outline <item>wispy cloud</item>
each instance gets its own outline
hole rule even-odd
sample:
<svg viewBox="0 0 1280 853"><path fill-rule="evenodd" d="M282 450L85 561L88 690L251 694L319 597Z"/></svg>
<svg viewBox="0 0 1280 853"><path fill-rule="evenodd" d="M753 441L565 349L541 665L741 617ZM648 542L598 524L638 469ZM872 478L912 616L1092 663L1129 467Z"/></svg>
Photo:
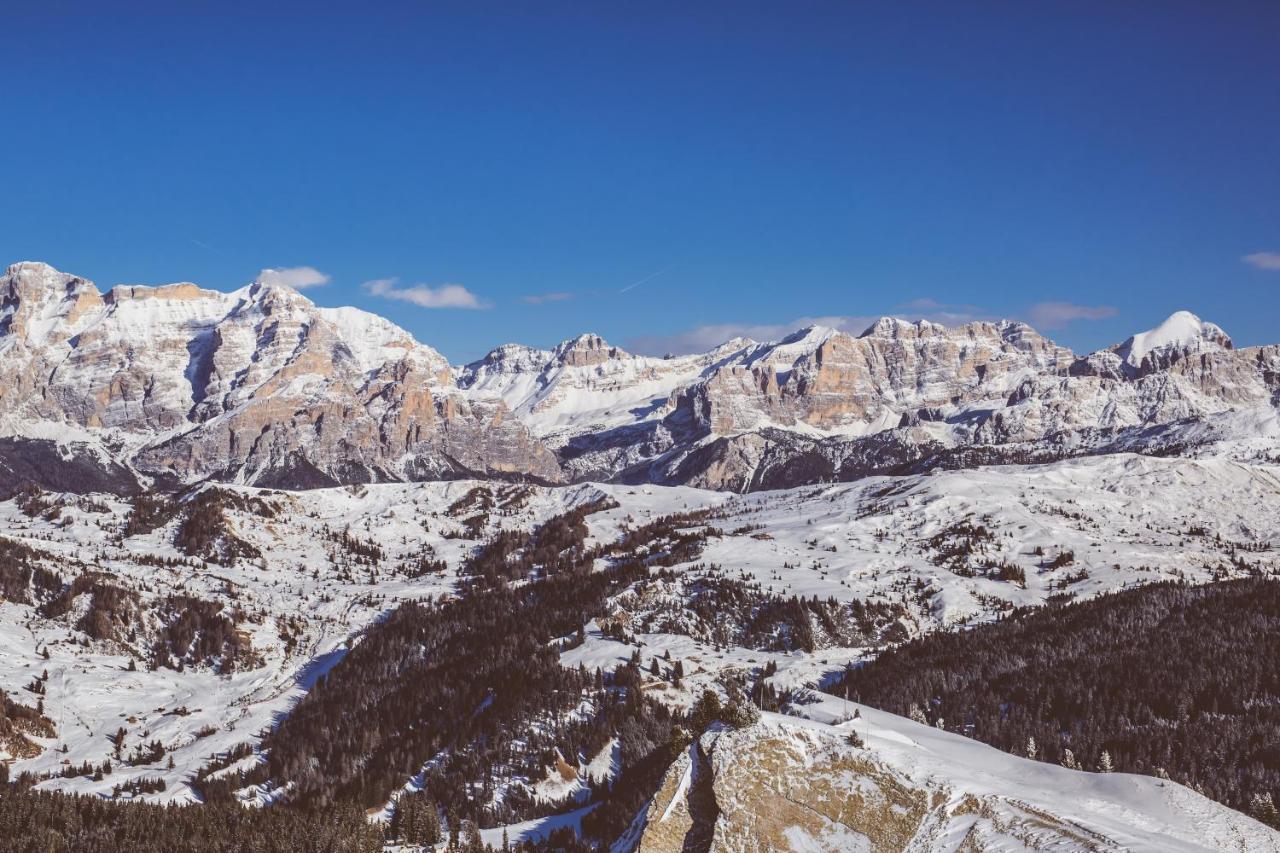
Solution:
<svg viewBox="0 0 1280 853"><path fill-rule="evenodd" d="M568 292L551 292L549 293L524 295L521 300L527 304L538 305L553 302L558 302L568 300L572 298L573 294Z"/></svg>
<svg viewBox="0 0 1280 853"><path fill-rule="evenodd" d="M392 300L406 302L425 308L434 309L454 308L459 309L482 309L489 308L490 304L480 299L463 286L458 284L445 284L435 287L420 284L400 286L396 277L366 281L361 288L371 295Z"/></svg>
<svg viewBox="0 0 1280 853"><path fill-rule="evenodd" d="M1269 271L1280 271L1280 252L1268 251L1263 251L1246 255L1241 258L1243 262L1258 269Z"/></svg>
<svg viewBox="0 0 1280 853"><path fill-rule="evenodd" d="M284 268L266 268L260 271L257 276L257 281L269 285L280 285L299 290L324 285L330 282L330 277L311 266L300 266Z"/></svg>
<svg viewBox="0 0 1280 853"><path fill-rule="evenodd" d="M1106 305L1094 306L1077 305L1069 302L1048 301L1035 304L1028 309L1027 316L1031 325L1039 330L1060 329L1073 322L1082 320L1089 321L1096 321L1113 317L1118 313L1115 307Z"/></svg>

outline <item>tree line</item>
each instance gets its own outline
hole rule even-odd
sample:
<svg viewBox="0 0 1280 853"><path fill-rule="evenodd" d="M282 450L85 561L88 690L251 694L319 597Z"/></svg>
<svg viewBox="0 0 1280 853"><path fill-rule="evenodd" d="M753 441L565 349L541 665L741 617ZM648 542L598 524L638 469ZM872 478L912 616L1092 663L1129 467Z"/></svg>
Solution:
<svg viewBox="0 0 1280 853"><path fill-rule="evenodd" d="M1085 601L1016 611L1002 620L962 631L935 633L894 648L861 667L848 670L833 689L859 701L971 736L1009 752L1087 770L1111 770L1169 777L1223 803L1280 826L1273 803L1280 795L1280 616L1280 581L1252 578L1195 586L1173 583L1154 584Z"/></svg>

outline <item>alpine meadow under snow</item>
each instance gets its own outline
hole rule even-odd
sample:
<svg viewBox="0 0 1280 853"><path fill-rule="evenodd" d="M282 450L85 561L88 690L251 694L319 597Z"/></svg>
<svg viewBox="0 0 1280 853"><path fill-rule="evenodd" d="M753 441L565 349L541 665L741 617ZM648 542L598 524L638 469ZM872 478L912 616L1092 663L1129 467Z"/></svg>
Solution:
<svg viewBox="0 0 1280 853"><path fill-rule="evenodd" d="M39 263L15 263L0 280L0 795L1 850L28 849L49 832L67 849L213 850L377 850L440 846L583 850L1280 850L1280 733L1269 722L1280 688L1257 667L1223 665L1192 694L1151 705L1123 699L1126 677L1159 664L1139 638L1090 635L1090 624L1125 625L1162 613L1153 634L1195 649L1189 590L1259 584L1250 626L1270 632L1280 617L1264 607L1280 572L1280 345L1236 348L1224 330L1185 311L1110 348L1078 356L1019 322L977 322L951 328L884 317L860 335L811 327L775 343L735 339L700 355L638 357L587 334L546 351L507 343L473 364L455 365L387 320L352 308L324 309L275 279L223 294L188 283L107 290ZM1213 751L1214 726L1240 753ZM239 828L212 838L208 822Z"/></svg>

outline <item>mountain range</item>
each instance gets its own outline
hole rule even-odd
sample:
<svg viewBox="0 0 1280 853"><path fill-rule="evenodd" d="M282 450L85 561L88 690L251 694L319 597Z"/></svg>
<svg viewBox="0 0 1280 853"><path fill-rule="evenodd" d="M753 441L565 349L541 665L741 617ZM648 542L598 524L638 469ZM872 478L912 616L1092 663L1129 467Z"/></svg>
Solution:
<svg viewBox="0 0 1280 853"><path fill-rule="evenodd" d="M0 279L0 478L62 488L129 491L206 480L291 488L468 477L507 478L550 484L596 481L690 485L737 492L998 462L1038 461L1115 451L1189 455L1211 447L1245 458L1270 458L1279 435L1280 345L1236 348L1225 331L1185 310L1115 346L1079 356L1017 321L975 322L955 327L883 317L859 335L813 326L771 343L735 338L703 354L659 358L634 355L587 333L547 351L508 343L461 367L384 318L353 308L323 308L287 286L260 280L228 294L187 283L115 287L103 293L90 281L37 262L12 264Z"/></svg>
<svg viewBox="0 0 1280 853"><path fill-rule="evenodd" d="M544 351L510 343L459 366L384 318L351 308L325 308L271 280L223 293L188 283L106 290L40 263L20 263L0 277L0 672L0 820L26 827L64 826L69 849L117 849L127 827L159 850L250 813L278 849L404 849L441 842L441 819L466 849L578 850L1280 850L1272 658L1280 572L1280 346L1237 347L1222 329L1186 311L1100 352L1079 355L1012 320L945 326L883 317L859 335L814 326L772 343L733 339L705 353L659 358L633 355L589 333ZM1048 698L1013 716L1008 698L1034 688ZM308 815L321 815L343 844L315 838ZM144 803L201 804L165 812L158 831ZM1168 649L1195 665L1161 679ZM936 656L945 659L946 692L927 681Z"/></svg>

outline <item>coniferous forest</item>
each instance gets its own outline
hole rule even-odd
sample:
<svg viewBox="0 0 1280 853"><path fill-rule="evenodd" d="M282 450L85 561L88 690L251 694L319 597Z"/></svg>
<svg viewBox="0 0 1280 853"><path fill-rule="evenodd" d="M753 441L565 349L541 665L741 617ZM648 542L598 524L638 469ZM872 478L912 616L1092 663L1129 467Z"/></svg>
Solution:
<svg viewBox="0 0 1280 853"><path fill-rule="evenodd" d="M461 569L460 595L402 603L377 622L264 738L256 766L223 772L255 751L248 743L211 763L191 780L202 806L162 806L36 791L33 778L9 779L0 800L0 850L373 851L389 840L414 845L450 841L460 850L480 850L479 830L591 805L580 831L522 849L585 849L617 839L652 795L669 765L696 734L715 720L742 723L752 716L743 704L722 707L710 692L686 715L644 696L644 684L681 679L680 662L634 658L611 673L563 667L559 654L582 640L583 625L604 615L611 596L677 580L665 567L697 560L707 539L721 535L708 511L669 516L631 529L616 543L588 547L586 517L610 505L596 502L552 518L530 533L503 533L476 547ZM1081 602L1016 611L1000 621L910 641L845 674L833 687L857 700L982 740L1007 751L1086 770L1132 772L1171 778L1275 825L1280 782L1280 676L1280 582L1252 578L1203 586L1157 584ZM766 595L711 565L692 573L686 610L648 612L642 620L706 626L736 625L740 635L710 638L781 650L884 640L896 610L885 603L830 602ZM156 665L211 662L228 671L244 653L231 618L200 598L164 598ZM89 572L41 605L41 613L59 615L81 594L89 596L80 629L104 640L132 629L136 598ZM620 773L562 800L531 797L529 785L557 764L575 765L616 742ZM220 503L202 503L202 522L182 528L212 554L227 547ZM16 734L47 723L39 711L6 699L3 718ZM270 808L244 809L232 793L252 784L279 794ZM13 578L36 587L38 574L19 548L6 563ZM756 685L772 710L786 704L765 683L766 667ZM365 816L385 807L388 821L371 825ZM127 792L152 792L145 778Z"/></svg>
<svg viewBox="0 0 1280 853"><path fill-rule="evenodd" d="M611 595L648 576L650 564L695 558L706 535L702 516L669 517L642 527L608 552L584 548L584 516L601 507L592 505L549 520L530 536L482 545L464 568L470 592L460 598L406 603L378 622L264 739L267 761L248 771L213 775L249 749L198 773L193 785L204 801L203 806L165 807L38 792L19 779L0 798L0 825L9 829L0 850L302 850L373 850L389 839L419 844L450 837L462 850L479 850L478 829L565 810L575 802L535 802L517 785L495 802L495 787L510 778L534 779L560 757L590 757L616 737L622 772L613 780L587 792L595 807L582 824L585 837L607 842L625 829L695 729L746 711L721 708L710 693L688 718L644 696L639 657L609 674L562 668L558 656ZM290 788L283 801L270 808L245 810L231 795L234 790L253 783ZM398 796L385 829L369 827L364 814ZM582 844L562 837L548 843L557 849ZM420 781L413 792L398 791L412 777ZM611 561L606 571L592 570L604 555ZM230 836L210 828L232 826Z"/></svg>
<svg viewBox="0 0 1280 853"><path fill-rule="evenodd" d="M1280 580L1246 579L1199 586L1161 583L1085 601L1016 612L1003 620L962 631L935 633L899 646L863 666L848 671L834 689L867 704L959 732L1011 752L1090 771L1128 772L1169 777L1226 804L1279 826L1273 804L1280 792Z"/></svg>

